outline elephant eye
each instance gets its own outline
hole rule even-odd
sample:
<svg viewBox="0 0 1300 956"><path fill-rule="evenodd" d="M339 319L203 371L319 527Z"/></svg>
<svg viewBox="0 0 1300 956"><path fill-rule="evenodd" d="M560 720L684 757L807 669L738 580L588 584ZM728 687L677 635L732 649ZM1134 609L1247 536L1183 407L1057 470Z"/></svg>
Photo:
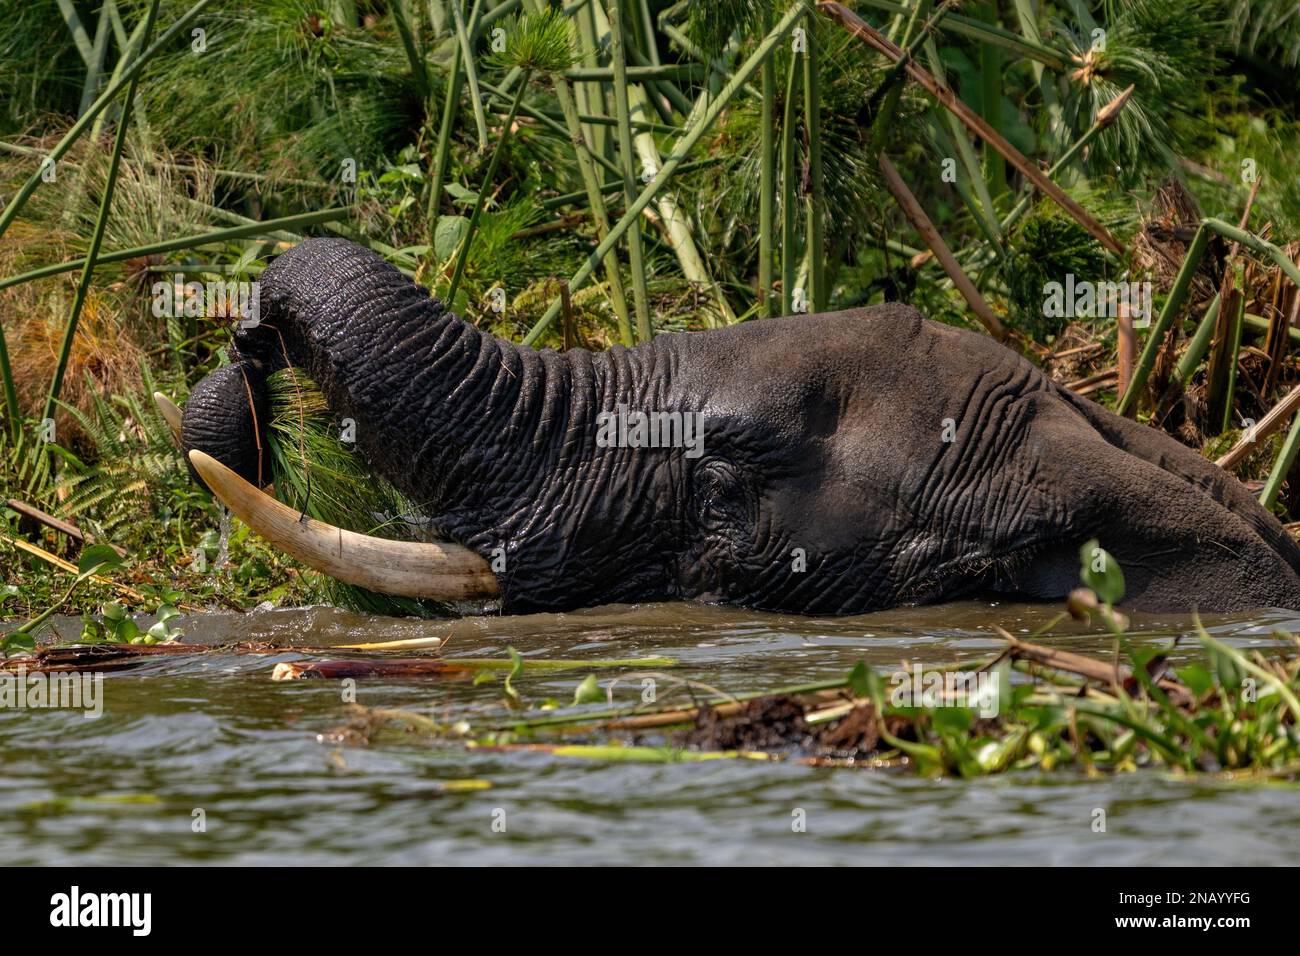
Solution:
<svg viewBox="0 0 1300 956"><path fill-rule="evenodd" d="M735 532L747 522L748 511L743 482L739 473L730 463L719 460L711 460L698 468L694 479L696 509L699 522L705 529L716 532L727 531Z"/></svg>

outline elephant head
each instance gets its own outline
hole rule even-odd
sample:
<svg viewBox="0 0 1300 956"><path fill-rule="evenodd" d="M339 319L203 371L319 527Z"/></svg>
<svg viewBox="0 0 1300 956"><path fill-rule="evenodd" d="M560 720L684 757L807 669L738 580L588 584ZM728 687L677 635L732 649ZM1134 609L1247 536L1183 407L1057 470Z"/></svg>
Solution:
<svg viewBox="0 0 1300 956"><path fill-rule="evenodd" d="M334 576L398 594L443 597L497 591L508 612L659 599L694 599L805 613L850 613L984 592L1057 599L1077 585L1080 545L1094 537L1123 564L1131 605L1154 609L1300 607L1300 548L1233 478L1161 433L1112 414L1056 385L1027 360L985 337L930 321L903 304L750 322L715 331L662 335L635 349L536 351L495 338L464 322L374 253L342 239L307 240L274 261L261 276L262 322L236 334L230 362L197 385L183 415L183 443L202 476L235 512L279 545ZM334 414L355 420L357 448L368 463L430 517L443 545L385 542L302 522L254 488L265 481L265 377L286 363L303 369L319 383Z"/></svg>

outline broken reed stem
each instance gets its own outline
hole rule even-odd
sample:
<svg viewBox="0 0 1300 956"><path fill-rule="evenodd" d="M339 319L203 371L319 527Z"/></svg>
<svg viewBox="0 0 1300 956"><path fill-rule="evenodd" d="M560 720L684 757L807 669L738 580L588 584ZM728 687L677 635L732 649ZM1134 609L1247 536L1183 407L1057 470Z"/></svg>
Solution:
<svg viewBox="0 0 1300 956"><path fill-rule="evenodd" d="M1110 686L1121 685L1134 676L1127 667L1119 667L1056 648L1021 641L998 627L999 635L1009 644L1013 657L1077 675ZM1195 702L1194 697L1187 687L1168 678L1162 678L1155 684L1172 699L1187 706Z"/></svg>
<svg viewBox="0 0 1300 956"><path fill-rule="evenodd" d="M1085 148L1116 120L1131 99L1136 87L1133 83L1097 112L1097 117L1083 134L1048 168L1047 177L1053 181L1083 152ZM1026 182L1021 196L998 226L998 232L1006 233L1023 218L1034 202L1034 184ZM984 250L979 250L971 259L969 264L982 266L989 262L988 255L983 255ZM993 250L1000 258L1006 254L989 238ZM985 228L983 215L976 218L976 224Z"/></svg>
<svg viewBox="0 0 1300 956"><path fill-rule="evenodd" d="M559 282L562 307L563 335L562 347L565 352L576 346L576 333L570 293L567 280L560 278Z"/></svg>
<svg viewBox="0 0 1300 956"><path fill-rule="evenodd" d="M1006 340L1006 330L995 313L962 270L941 236L887 157L881 152L879 159L886 185L907 217L913 224L953 282L992 337L999 341Z"/></svg>
<svg viewBox="0 0 1300 956"><path fill-rule="evenodd" d="M1117 320L1117 372L1116 387L1118 394L1126 391L1131 376L1136 355L1136 340L1133 322L1127 302L1121 302L1118 309Z"/></svg>
<svg viewBox="0 0 1300 956"><path fill-rule="evenodd" d="M625 53L625 37L621 0L612 0L608 14L613 75L613 88L621 169L623 180L625 205L631 205L636 194L636 181L632 135L630 121L631 114L628 89L628 72ZM638 342L648 342L653 336L650 316L642 233L639 222L628 231L628 247L636 322L635 330ZM568 283L561 287L567 295Z"/></svg>
<svg viewBox="0 0 1300 956"><path fill-rule="evenodd" d="M1240 242L1234 240L1225 261L1225 268L1219 294L1220 307L1208 370L1208 414L1211 424L1217 423L1220 434L1232 425L1232 411L1246 302L1245 289L1251 285L1251 268L1249 264L1241 269L1241 290L1234 286L1238 272L1237 257L1240 250ZM1239 230L1245 230L1258 192L1260 181L1258 176L1252 187L1238 225Z"/></svg>
<svg viewBox="0 0 1300 956"><path fill-rule="evenodd" d="M797 57L792 57L788 70L782 124L781 187L782 227L781 258L782 275L781 280L781 315L790 315L794 310L793 300L797 266L795 248L795 179L796 173L794 121L794 111L795 89L799 74Z"/></svg>
<svg viewBox="0 0 1300 956"><path fill-rule="evenodd" d="M1219 319L1227 318L1224 352L1226 367L1226 381L1221 401L1222 411L1219 421L1219 433L1228 430L1232 425L1232 417L1244 323L1244 315L1246 304L1246 296L1242 290L1234 290L1227 308L1221 307Z"/></svg>
<svg viewBox="0 0 1300 956"><path fill-rule="evenodd" d="M1193 278L1208 247L1210 233L1214 233L1233 241L1271 259L1300 288L1300 269L1283 250L1269 242L1219 219L1207 218L1202 220L1188 248L1178 274L1157 320L1151 330L1129 388L1119 400L1115 411L1124 415L1133 405L1145 386L1165 337L1187 298ZM1245 324L1254 326L1248 318Z"/></svg>
<svg viewBox="0 0 1300 956"><path fill-rule="evenodd" d="M96 537L92 534L83 531L74 524L49 514L25 502L15 498L10 498L5 502L7 507L53 530L85 544L97 543ZM127 553L124 549L110 542L108 545L121 557L125 557Z"/></svg>
<svg viewBox="0 0 1300 956"><path fill-rule="evenodd" d="M1279 269L1274 275L1273 287L1268 307L1269 328L1264 340L1264 350L1268 357L1269 363L1261 390L1261 394L1266 395L1272 394L1285 359L1289 343L1287 332L1291 322L1284 305L1285 299L1299 290L1286 286L1284 291L1281 273Z"/></svg>
<svg viewBox="0 0 1300 956"><path fill-rule="evenodd" d="M1116 413L1126 415L1135 407L1137 398L1144 388L1164 339L1175 318L1179 313L1190 289L1193 278L1208 245L1209 231L1203 223L1197 230L1187 249L1184 260L1158 317L1150 332L1129 386L1117 402Z"/></svg>
<svg viewBox="0 0 1300 956"><path fill-rule="evenodd" d="M1300 406L1300 384L1285 395L1256 425L1248 429L1238 442L1226 453L1216 460L1215 465L1229 471L1242 461L1262 442L1269 438L1285 424Z"/></svg>
<svg viewBox="0 0 1300 956"><path fill-rule="evenodd" d="M433 156L433 165L426 217L428 224L427 242L431 249L435 247L436 231L445 177L450 155L451 134L456 108L461 92L460 45L454 43L450 62L437 141Z"/></svg>
<svg viewBox="0 0 1300 956"><path fill-rule="evenodd" d="M479 87L476 65L474 59L471 38L461 7L461 0L452 0L451 4L457 40L461 53L461 62L469 89L472 108L477 132L480 151L487 149L488 137L485 111ZM475 8L471 15L471 19L477 14L479 4L476 0Z"/></svg>
<svg viewBox="0 0 1300 956"><path fill-rule="evenodd" d="M1079 395L1086 395L1105 387L1109 387L1118 375L1118 370L1114 367L1090 376L1067 383L1065 387Z"/></svg>
<svg viewBox="0 0 1300 956"><path fill-rule="evenodd" d="M1207 390L1207 418L1210 425L1221 422L1227 406L1224 401L1229 375L1229 353L1235 334L1237 314L1245 301L1235 286L1236 269L1230 265L1225 269L1219 293L1220 303L1206 376ZM1223 431L1220 423L1217 433Z"/></svg>
<svg viewBox="0 0 1300 956"><path fill-rule="evenodd" d="M78 568L69 562L21 538L8 535L0 532L1 539L51 565L74 575L79 573ZM98 575L91 575L90 580L112 587L120 593L134 601L142 603L146 600L144 595L130 587ZM192 605L178 605L182 608L196 610Z"/></svg>
<svg viewBox="0 0 1300 956"><path fill-rule="evenodd" d="M776 298L773 294L776 189L775 80L775 67L772 57L767 57L761 65L762 96L760 134L760 158L759 259L757 277L757 301L760 316L774 317L777 313ZM765 31L771 28L771 12L764 10L763 23Z"/></svg>
<svg viewBox="0 0 1300 956"><path fill-rule="evenodd" d="M494 180L501 157L511 137L513 128L529 79L528 71L524 71L502 131L496 142L472 209L450 283L446 299L448 306L452 307L458 287L464 273L481 214L486 202L486 194Z"/></svg>
<svg viewBox="0 0 1300 956"><path fill-rule="evenodd" d="M1093 123L1085 133L1068 148L1052 165L1045 174L1053 181L1100 133L1113 124L1134 93L1135 85L1130 85L1099 111ZM1001 228L1004 233L1017 223L1031 207L1033 194L1031 190L1027 190L1001 223Z"/></svg>
<svg viewBox="0 0 1300 956"><path fill-rule="evenodd" d="M1102 245L1116 255L1124 255L1124 247L1098 222L1008 142L981 117L976 114L947 87L937 82L931 74L913 62L906 65L907 73L943 106L1067 212ZM851 33L894 62L901 62L904 52L851 11L832 0L822 0L817 7Z"/></svg>
<svg viewBox="0 0 1300 956"><path fill-rule="evenodd" d="M821 104L819 55L814 14L810 12L806 19L806 50L804 56L804 111L808 150L807 219L805 242L810 263L807 296L810 311L816 313L825 309L829 301L828 290L825 286L825 234L824 183L821 140Z"/></svg>
<svg viewBox="0 0 1300 956"><path fill-rule="evenodd" d="M1271 471L1260 494L1260 502L1267 509L1271 509L1276 501L1282 485L1293 464L1300 449L1300 415L1293 422Z"/></svg>
<svg viewBox="0 0 1300 956"><path fill-rule="evenodd" d="M572 88L566 79L558 75L552 77L552 83L576 157L597 239L602 241L608 234L610 226L603 195L604 185L601 181L581 127L581 123ZM617 319L622 344L629 347L635 344L635 337L616 252L612 251L603 260L610 291L609 298ZM541 0L535 0L534 9L541 9ZM614 187L622 188L620 182Z"/></svg>
<svg viewBox="0 0 1300 956"><path fill-rule="evenodd" d="M576 291L583 286L603 259L632 225L637 223L643 211L672 177L684 160L713 125L732 100L774 50L805 11L805 0L797 0L786 11L776 25L765 37L754 51L736 70L728 82L699 118L685 131L656 175L642 190L635 200L570 280L571 290ZM559 312L561 305L558 300L553 302L524 338L523 345L532 346L549 327Z"/></svg>

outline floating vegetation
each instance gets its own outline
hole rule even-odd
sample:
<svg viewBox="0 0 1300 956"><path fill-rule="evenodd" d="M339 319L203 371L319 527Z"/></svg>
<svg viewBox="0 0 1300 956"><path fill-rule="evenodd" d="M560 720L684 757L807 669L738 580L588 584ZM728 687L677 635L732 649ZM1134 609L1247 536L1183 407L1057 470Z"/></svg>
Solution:
<svg viewBox="0 0 1300 956"><path fill-rule="evenodd" d="M598 760L664 761L733 758L890 768L926 775L980 776L1004 772L1070 770L1091 774L1154 769L1182 774L1211 773L1227 779L1300 778L1300 653L1272 658L1235 648L1210 635L1197 619L1193 635L1199 658L1176 667L1170 661L1182 639L1160 648L1135 648L1113 603L1123 597L1123 577L1109 556L1102 576L1083 566L1094 587L1077 589L1064 612L1039 631L1044 634L1068 614L1106 626L1116 647L1111 661L1084 656L999 631L1007 646L991 658L974 664L921 666L881 675L862 662L841 679L766 692L732 695L685 681L679 688L705 702L664 701L615 706L618 686L637 686L643 672L620 676L592 695L580 691L598 685L593 674L577 687L574 706L557 711L550 701L539 715L521 699L516 677L508 717L446 721L413 711L357 709L335 736L348 740L351 726L364 724L368 740L390 723L438 742L498 751L525 750Z"/></svg>

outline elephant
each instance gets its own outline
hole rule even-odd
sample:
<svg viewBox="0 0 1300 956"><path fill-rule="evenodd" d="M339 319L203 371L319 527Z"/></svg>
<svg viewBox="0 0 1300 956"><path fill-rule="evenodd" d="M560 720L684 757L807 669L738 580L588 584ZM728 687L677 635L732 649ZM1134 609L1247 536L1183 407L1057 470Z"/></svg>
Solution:
<svg viewBox="0 0 1300 956"><path fill-rule="evenodd" d="M841 615L983 595L1032 600L1062 599L1079 585L1080 547L1094 539L1123 567L1129 608L1158 611L1300 608L1300 547L1236 479L1166 435L1073 394L1020 354L984 335L930 320L902 303L744 322L714 330L663 334L633 348L536 350L497 338L464 321L373 251L341 238L308 239L275 258L260 277L261 321L234 334L228 362L195 386L181 418L181 441L197 478L270 542L330 575L388 593L443 599L497 597L506 613L567 610L608 603L691 600L810 615ZM290 364L317 381L333 414L355 421L356 448L370 468L416 503L438 540L397 542L344 531L302 517L266 494L267 376Z"/></svg>

